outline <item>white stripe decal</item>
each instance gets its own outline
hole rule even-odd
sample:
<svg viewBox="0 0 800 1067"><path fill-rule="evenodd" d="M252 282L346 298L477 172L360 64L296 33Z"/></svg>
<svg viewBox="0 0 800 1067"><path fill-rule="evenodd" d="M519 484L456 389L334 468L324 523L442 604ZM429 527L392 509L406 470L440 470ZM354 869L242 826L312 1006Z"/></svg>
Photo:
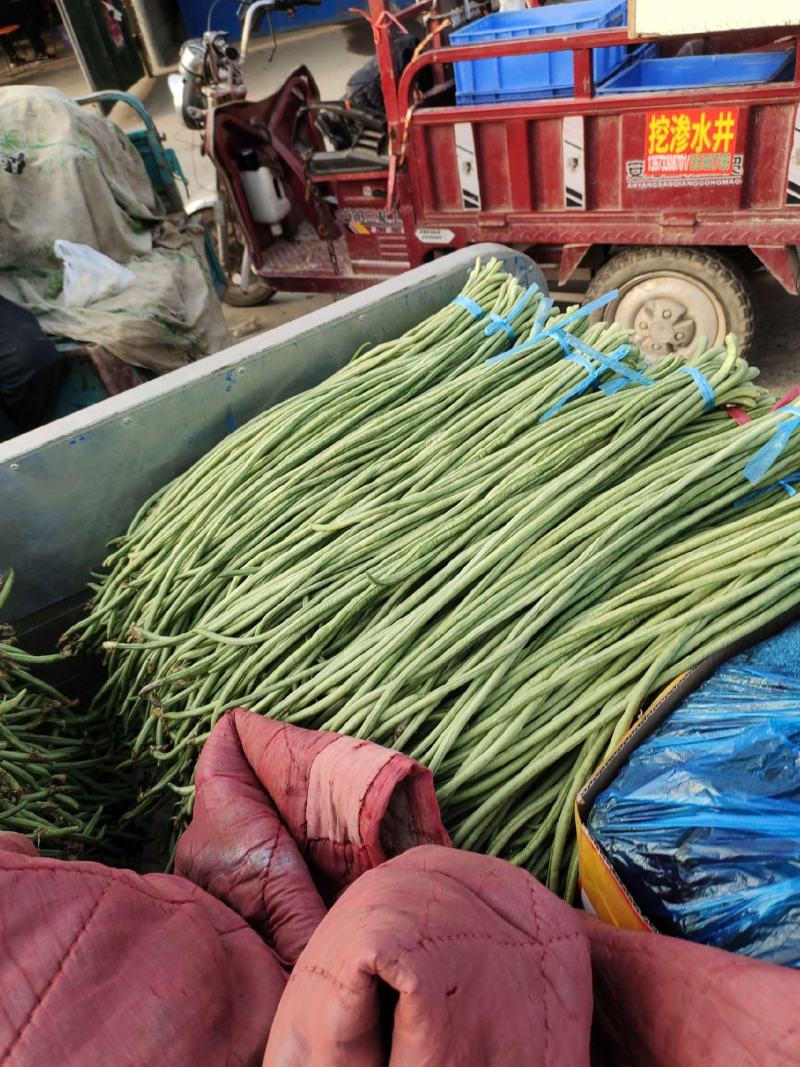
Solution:
<svg viewBox="0 0 800 1067"><path fill-rule="evenodd" d="M562 122L562 152L564 199L566 207L572 209L584 209L586 205L585 188L584 125L582 116L566 116Z"/></svg>
<svg viewBox="0 0 800 1067"><path fill-rule="evenodd" d="M472 123L456 123L454 126L456 153L463 208L469 210L481 210L481 199L474 138Z"/></svg>

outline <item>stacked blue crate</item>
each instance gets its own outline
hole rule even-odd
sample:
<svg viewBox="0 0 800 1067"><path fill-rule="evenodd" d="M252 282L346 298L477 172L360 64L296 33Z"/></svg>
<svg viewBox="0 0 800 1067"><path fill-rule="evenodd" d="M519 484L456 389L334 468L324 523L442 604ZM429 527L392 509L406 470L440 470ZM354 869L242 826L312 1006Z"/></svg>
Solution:
<svg viewBox="0 0 800 1067"><path fill-rule="evenodd" d="M475 104L573 95L573 54L571 50L459 62L454 64L458 106ZM582 0L576 3L518 11L493 13L449 35L452 46L531 37L543 34L618 28L627 24L627 0ZM594 49L594 81L599 84L620 68L630 57L628 45Z"/></svg>
<svg viewBox="0 0 800 1067"><path fill-rule="evenodd" d="M794 52L759 52L743 54L700 55L659 59L642 59L621 70L597 87L598 95L694 89L709 86L740 85L779 80L790 77L793 69Z"/></svg>

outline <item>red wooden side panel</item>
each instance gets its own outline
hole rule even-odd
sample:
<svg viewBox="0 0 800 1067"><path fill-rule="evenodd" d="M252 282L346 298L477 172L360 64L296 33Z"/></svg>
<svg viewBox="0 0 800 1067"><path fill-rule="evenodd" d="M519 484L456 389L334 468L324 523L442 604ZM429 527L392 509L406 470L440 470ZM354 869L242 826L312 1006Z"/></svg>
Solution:
<svg viewBox="0 0 800 1067"><path fill-rule="evenodd" d="M796 244L800 238L800 207L787 203L787 175L794 136L796 101L750 103L742 97L703 106L702 98L681 99L681 94L664 94L651 100L629 101L616 112L604 101L594 101L581 118L575 116L576 102L565 102L562 113L537 116L536 103L423 112L423 121L412 120L409 166L413 184L415 217L417 226L445 226L455 231L455 244L484 239L502 239L510 243L524 242L605 243L618 230L620 243ZM479 198L464 195L465 142L475 145L466 165ZM586 193L582 204L566 194L565 185L573 185L580 170ZM572 154L574 167L565 180L564 154ZM567 137L565 119L572 123Z"/></svg>
<svg viewBox="0 0 800 1067"><path fill-rule="evenodd" d="M795 121L793 108L778 104L760 106L751 109L749 160L746 160L743 205L754 209L784 207L786 202L788 160L787 145L790 151L793 143Z"/></svg>
<svg viewBox="0 0 800 1067"><path fill-rule="evenodd" d="M560 119L544 119L536 121L529 121L529 141L532 158L532 168L533 182L532 201L533 211L540 212L557 211L564 208L562 150L562 124Z"/></svg>
<svg viewBox="0 0 800 1067"><path fill-rule="evenodd" d="M618 210L622 205L621 157L622 152L621 126L618 116L601 116L586 117L585 121L587 195L586 206L588 210Z"/></svg>
<svg viewBox="0 0 800 1067"><path fill-rule="evenodd" d="M531 124L523 119L513 119L505 123L505 150L509 161L508 172L510 204L515 211L530 212L533 208L533 181L532 176L533 154L530 137Z"/></svg>
<svg viewBox="0 0 800 1067"><path fill-rule="evenodd" d="M510 178L511 166L508 149L507 133L505 123L501 122L479 124L473 131L480 181L482 209L489 212L508 211L517 206L512 201L512 194Z"/></svg>
<svg viewBox="0 0 800 1067"><path fill-rule="evenodd" d="M429 193L432 211L462 211L462 202L460 193L453 124L425 128L422 146L424 165L430 174ZM418 151L417 142L413 146L414 152Z"/></svg>

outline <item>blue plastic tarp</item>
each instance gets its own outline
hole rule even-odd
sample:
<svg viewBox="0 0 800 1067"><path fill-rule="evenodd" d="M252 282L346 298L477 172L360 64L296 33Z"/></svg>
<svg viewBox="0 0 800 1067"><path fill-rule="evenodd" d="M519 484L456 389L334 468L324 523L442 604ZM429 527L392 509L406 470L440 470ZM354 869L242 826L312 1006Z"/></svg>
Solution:
<svg viewBox="0 0 800 1067"><path fill-rule="evenodd" d="M727 662L682 703L630 757L611 786L599 796L589 816L588 828L639 907L659 930L780 964L800 967L800 622Z"/></svg>

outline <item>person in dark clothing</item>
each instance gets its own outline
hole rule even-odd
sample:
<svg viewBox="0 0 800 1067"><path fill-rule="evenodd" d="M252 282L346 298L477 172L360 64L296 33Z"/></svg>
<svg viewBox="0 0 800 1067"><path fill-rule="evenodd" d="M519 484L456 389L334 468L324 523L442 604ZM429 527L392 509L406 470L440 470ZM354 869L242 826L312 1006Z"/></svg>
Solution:
<svg viewBox="0 0 800 1067"><path fill-rule="evenodd" d="M9 33L5 33L0 36L0 45L8 58L12 66L19 66L25 62L17 52L13 38ZM15 24L6 23L2 14L2 5L0 5L0 23L6 26Z"/></svg>
<svg viewBox="0 0 800 1067"><path fill-rule="evenodd" d="M4 441L47 422L51 418L63 376L63 357L43 332L33 314L0 296L0 441Z"/></svg>
<svg viewBox="0 0 800 1067"><path fill-rule="evenodd" d="M0 26L19 25L23 36L28 39L36 54L37 59L49 59L46 44L42 36L41 27L44 22L44 15L39 0L0 0ZM17 51L14 40L8 34L0 37L0 42L12 65L18 65L24 62Z"/></svg>

